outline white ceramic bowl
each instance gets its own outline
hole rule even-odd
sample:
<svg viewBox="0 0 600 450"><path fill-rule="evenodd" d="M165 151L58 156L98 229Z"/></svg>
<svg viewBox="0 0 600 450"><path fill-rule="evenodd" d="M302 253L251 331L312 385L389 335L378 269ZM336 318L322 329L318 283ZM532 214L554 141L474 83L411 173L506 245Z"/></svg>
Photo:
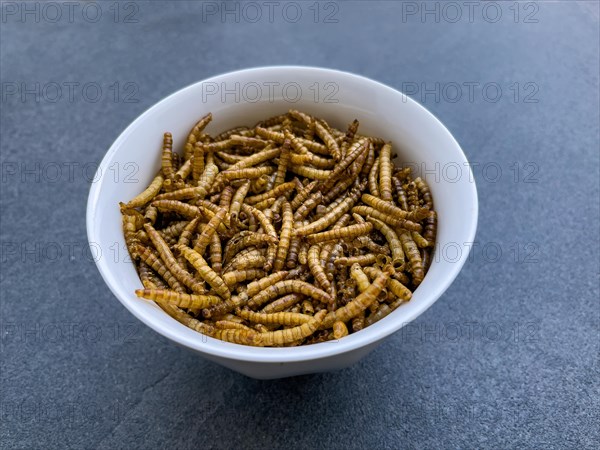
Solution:
<svg viewBox="0 0 600 450"><path fill-rule="evenodd" d="M468 256L468 243L474 241L478 211L477 191L465 155L448 130L427 110L398 91L372 80L349 73L320 68L283 66L255 68L224 74L196 83L173 94L153 106L134 121L115 141L102 161L91 188L87 208L87 227L88 239L100 273L113 293L133 315L160 334L199 353L206 358L251 377L267 379L334 370L346 367L364 357L385 339L421 314L441 296L457 276ZM333 125L342 129L356 117L360 122L360 132L391 140L399 162L408 163L429 182L438 215L437 245L431 267L410 301L376 324L340 340L313 345L287 348L257 348L223 342L200 334L185 327L167 315L153 303L136 298L134 291L142 286L133 265L128 259L123 237L118 202L130 200L147 186L160 165L160 150L163 132L170 131L174 137L174 148L181 150L188 132L198 118L210 111L215 118L206 131L215 134L238 125L252 125L258 120L284 112L291 108L299 109L324 118Z"/></svg>

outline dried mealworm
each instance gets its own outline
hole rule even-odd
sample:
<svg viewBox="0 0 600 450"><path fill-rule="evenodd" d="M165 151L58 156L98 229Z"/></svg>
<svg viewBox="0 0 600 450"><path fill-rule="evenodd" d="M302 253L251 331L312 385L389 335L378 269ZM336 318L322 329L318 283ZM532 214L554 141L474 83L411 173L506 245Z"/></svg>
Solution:
<svg viewBox="0 0 600 450"><path fill-rule="evenodd" d="M422 229L421 225L415 222L405 219L399 219L368 206L357 206L353 208L352 207L352 211L366 217L372 217L377 219L395 228L400 228L405 229L411 231L421 231Z"/></svg>
<svg viewBox="0 0 600 450"><path fill-rule="evenodd" d="M379 190L381 199L387 202L392 202L392 190L391 177L392 173L391 150L391 143L387 143L380 149L379 164Z"/></svg>
<svg viewBox="0 0 600 450"><path fill-rule="evenodd" d="M409 301L412 297L412 292L405 286L399 281L393 278L389 278L386 284L386 286L396 297L405 301ZM363 270L369 277L373 279L380 275L381 271L373 267L367 267Z"/></svg>
<svg viewBox="0 0 600 450"><path fill-rule="evenodd" d="M418 177L413 180L420 194L425 206L429 209L433 209L433 201L429 187L425 180Z"/></svg>
<svg viewBox="0 0 600 450"><path fill-rule="evenodd" d="M125 206L125 208L135 208L143 206L150 202L160 191L162 187L164 179L162 174L158 174L153 180L149 186L141 193L128 202Z"/></svg>
<svg viewBox="0 0 600 450"><path fill-rule="evenodd" d="M199 120L193 127L188 135L184 149L184 157L187 161L191 158L193 151L194 146L199 140L201 134L205 127L211 122L212 118L212 114L208 113Z"/></svg>
<svg viewBox="0 0 600 450"><path fill-rule="evenodd" d="M203 229L194 247L194 251L202 255L205 251L217 229L224 219L227 213L227 210L223 208L219 208L217 213L212 217Z"/></svg>
<svg viewBox="0 0 600 450"><path fill-rule="evenodd" d="M295 326L310 322L313 318L312 316L303 314L286 312L279 312L267 314L268 313L259 313L248 310L239 309L235 311L238 316L249 321L269 325L275 324L289 326Z"/></svg>
<svg viewBox="0 0 600 450"><path fill-rule="evenodd" d="M386 282L393 270L389 265L373 282L370 286L351 302L335 311L329 312L321 324L319 329L326 329L332 327L335 322L338 321L347 322L369 307L369 305L376 301L379 294L385 287Z"/></svg>
<svg viewBox="0 0 600 450"><path fill-rule="evenodd" d="M222 302L220 297L213 295L203 295L180 293L162 289L142 289L134 291L137 296L145 299L154 301L158 303L168 304L191 310L197 311Z"/></svg>
<svg viewBox="0 0 600 450"><path fill-rule="evenodd" d="M405 257L401 242L396 232L391 228L383 222L379 220L372 217L368 217L369 222L373 223L374 227L380 232L382 233L386 240L391 251L392 259L392 264L394 268L398 269L405 261Z"/></svg>
<svg viewBox="0 0 600 450"><path fill-rule="evenodd" d="M321 325L326 314L326 311L320 311L306 323L293 328L291 328L258 334L260 344L267 346L279 345L299 340L307 337L313 334L319 327Z"/></svg>
<svg viewBox="0 0 600 450"><path fill-rule="evenodd" d="M179 264L164 240L156 230L150 224L146 223L144 226L146 232L157 250L160 257L164 262L169 271L183 284L195 292L204 293L204 288Z"/></svg>
<svg viewBox="0 0 600 450"><path fill-rule="evenodd" d="M401 242L405 253L409 261L410 266L410 270L412 274L413 283L416 285L420 284L424 277L424 273L422 260L419 252L417 246L408 232L402 232L399 236Z"/></svg>
<svg viewBox="0 0 600 450"><path fill-rule="evenodd" d="M284 295L293 293L305 295L320 301L323 303L330 303L331 299L330 295L325 292L306 282L298 280L285 280L273 284L251 298L248 304L252 307L258 307L277 297Z"/></svg>
<svg viewBox="0 0 600 450"><path fill-rule="evenodd" d="M256 207L257 204L263 201L268 200L272 198L278 198L285 193L290 191L295 188L295 183L292 181L280 185L271 190L258 195L253 196L245 198L245 202Z"/></svg>
<svg viewBox="0 0 600 450"><path fill-rule="evenodd" d="M429 210L426 208L418 208L409 212L397 207L392 204L370 194L363 194L361 198L363 202L381 212L392 216L397 219L404 219L416 222L423 220L429 214Z"/></svg>
<svg viewBox="0 0 600 450"><path fill-rule="evenodd" d="M213 234L210 245L209 250L209 254L211 265L213 269L216 273L220 275L222 271L222 247L220 238L217 234Z"/></svg>
<svg viewBox="0 0 600 450"><path fill-rule="evenodd" d="M185 292L185 288L174 276L160 258L149 249L138 244L135 247L135 251L139 256L142 261L150 267L167 282L170 287L177 292Z"/></svg>
<svg viewBox="0 0 600 450"><path fill-rule="evenodd" d="M230 299L231 294L229 289L221 277L215 273L201 255L188 247L180 246L176 246L176 249L181 252L198 273L214 290L218 295L225 299Z"/></svg>
<svg viewBox="0 0 600 450"><path fill-rule="evenodd" d="M315 123L315 131L316 133L326 145L332 157L338 162L341 158L341 153L339 147L337 143L333 137L324 125L322 121L317 120Z"/></svg>
<svg viewBox="0 0 600 450"><path fill-rule="evenodd" d="M273 265L273 270L278 272L282 270L286 261L287 254L289 249L293 226L293 214L289 204L287 201L283 203L282 208L283 213L282 216L283 220L275 259Z"/></svg>
<svg viewBox="0 0 600 450"><path fill-rule="evenodd" d="M306 241L311 244L332 240L352 239L358 236L361 236L369 234L373 228L372 223L366 222L367 223L362 223L318 233L306 236Z"/></svg>
<svg viewBox="0 0 600 450"><path fill-rule="evenodd" d="M308 255L308 266L315 280L323 289L323 290L328 292L331 288L331 284L328 279L325 273L324 268L321 264L319 259L320 249L319 245L315 244L309 248Z"/></svg>
<svg viewBox="0 0 600 450"><path fill-rule="evenodd" d="M337 220L349 210L350 210L360 195L360 190L353 189L353 191L338 205L318 220L307 225L294 230L295 235L306 236L313 233L321 231L328 227Z"/></svg>
<svg viewBox="0 0 600 450"><path fill-rule="evenodd" d="M242 270L238 270L225 273L221 276L226 285L230 288L236 284L246 281L250 280L254 280L265 276L265 272L260 269L246 269Z"/></svg>
<svg viewBox="0 0 600 450"><path fill-rule="evenodd" d="M165 131L163 138L163 147L161 161L161 169L163 174L166 178L171 179L174 177L173 158L172 146L173 142L171 133Z"/></svg>
<svg viewBox="0 0 600 450"><path fill-rule="evenodd" d="M336 321L333 325L333 335L334 339L340 339L343 337L347 336L349 332L344 322L340 321Z"/></svg>
<svg viewBox="0 0 600 450"><path fill-rule="evenodd" d="M374 197L380 197L378 178L379 170L380 166L379 162L381 157L377 157L375 160L373 165L368 175L368 184L369 190Z"/></svg>
<svg viewBox="0 0 600 450"><path fill-rule="evenodd" d="M335 265L347 266L351 266L352 264L357 263L362 266L370 265L375 264L376 260L376 255L372 254L367 254L365 255L361 255L348 257L344 257L338 258L334 261Z"/></svg>
<svg viewBox="0 0 600 450"><path fill-rule="evenodd" d="M402 186L402 183L396 176L392 177L392 182L393 188L396 193L396 200L399 205L403 210L408 211L409 207L408 206L406 194Z"/></svg>

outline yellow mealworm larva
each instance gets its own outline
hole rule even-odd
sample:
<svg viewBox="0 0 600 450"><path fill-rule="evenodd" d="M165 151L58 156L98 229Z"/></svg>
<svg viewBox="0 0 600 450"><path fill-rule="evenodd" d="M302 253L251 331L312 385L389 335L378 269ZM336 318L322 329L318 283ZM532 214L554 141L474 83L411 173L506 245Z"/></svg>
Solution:
<svg viewBox="0 0 600 450"><path fill-rule="evenodd" d="M409 301L412 297L412 292L399 281L393 278L389 278L385 286L398 298L404 301ZM376 278L381 272L380 270L373 267L364 267L364 272L372 279Z"/></svg>
<svg viewBox="0 0 600 450"><path fill-rule="evenodd" d="M201 284L196 281L177 261L167 244L157 231L150 224L146 223L144 226L146 232L150 238L160 257L164 262L169 271L183 284L195 292L204 293L204 289Z"/></svg>
<svg viewBox="0 0 600 450"><path fill-rule="evenodd" d="M249 247L257 247L266 246L277 242L277 238L265 234L247 231L242 231L233 238L229 240L225 247L223 258L224 262L228 262L237 254L243 249Z"/></svg>
<svg viewBox="0 0 600 450"><path fill-rule="evenodd" d="M244 307L248 300L248 296L244 293L240 293L239 295L233 296L229 299L221 302L215 305L209 307L202 310L202 316L205 318L223 317L227 313L239 307Z"/></svg>
<svg viewBox="0 0 600 450"><path fill-rule="evenodd" d="M232 329L249 331L253 331L251 328L247 326L240 323L228 320L219 320L214 323L215 328L226 330L227 329Z"/></svg>
<svg viewBox="0 0 600 450"><path fill-rule="evenodd" d="M416 231L412 231L411 234L412 239L413 239L419 248L424 248L429 246L430 245L428 241L419 233Z"/></svg>
<svg viewBox="0 0 600 450"><path fill-rule="evenodd" d="M251 179L258 178L266 174L270 174L274 172L274 167L249 167L251 168L235 169L229 169L219 174L219 177L224 180L245 179Z"/></svg>
<svg viewBox="0 0 600 450"><path fill-rule="evenodd" d="M391 143L387 143L380 149L379 164L379 190L381 199L387 202L392 202L392 190L391 177L392 173L391 150Z"/></svg>
<svg viewBox="0 0 600 450"><path fill-rule="evenodd" d="M308 253L308 266L315 280L323 289L323 290L328 292L331 288L331 284L328 279L325 273L324 268L321 264L319 259L321 248L316 244L310 247Z"/></svg>
<svg viewBox="0 0 600 450"><path fill-rule="evenodd" d="M150 206L147 206L144 213L144 217L145 221L150 223L153 224L155 223L158 216L158 210L156 207L152 206L148 205Z"/></svg>
<svg viewBox="0 0 600 450"><path fill-rule="evenodd" d="M380 304L376 311L370 314L365 320L365 326L369 326L377 322L385 317L390 314L392 310L389 305L385 304Z"/></svg>
<svg viewBox="0 0 600 450"><path fill-rule="evenodd" d="M361 206L363 205L352 208L352 212L354 212L366 217L372 217L377 219L381 221L394 228L400 228L411 231L421 231L422 229L421 225L417 223L410 221L406 219L399 219L368 206Z"/></svg>
<svg viewBox="0 0 600 450"><path fill-rule="evenodd" d="M168 285L144 262L140 261L138 268L138 272L144 288L149 289L168 289Z"/></svg>
<svg viewBox="0 0 600 450"><path fill-rule="evenodd" d="M401 242L396 232L391 228L383 222L379 220L372 217L368 217L369 222L373 223L374 227L380 232L382 233L386 240L391 251L392 260L392 264L394 268L398 269L405 261L405 257Z"/></svg>
<svg viewBox="0 0 600 450"><path fill-rule="evenodd" d="M312 316L303 314L286 312L279 312L267 314L268 313L259 313L248 310L239 309L235 311L237 315L242 318L252 322L261 323L267 325L276 324L290 326L297 326L308 322L312 320Z"/></svg>
<svg viewBox="0 0 600 450"><path fill-rule="evenodd" d="M303 241L304 242L301 242L298 254L298 262L302 265L307 265L308 261L308 251L310 246L307 242Z"/></svg>
<svg viewBox="0 0 600 450"><path fill-rule="evenodd" d="M328 204L333 200L337 198L342 194L347 191L348 188L354 183L354 179L351 177L344 177L329 191L323 193L323 204Z"/></svg>
<svg viewBox="0 0 600 450"><path fill-rule="evenodd" d="M337 143L333 137L324 125L322 121L317 120L315 123L315 132L319 137L326 145L332 157L338 162L341 158L341 153L339 147Z"/></svg>
<svg viewBox="0 0 600 450"><path fill-rule="evenodd" d="M238 283L241 283L250 280L254 280L265 276L265 272L260 269L247 269L243 270L238 270L225 273L221 276L226 285L231 288L233 286Z"/></svg>
<svg viewBox="0 0 600 450"><path fill-rule="evenodd" d="M306 282L298 280L283 280L272 285L266 288L262 291L251 298L249 304L253 308L260 306L277 297L284 295L293 293L305 295L315 299L323 303L330 303L331 299L330 295L324 291Z"/></svg>
<svg viewBox="0 0 600 450"><path fill-rule="evenodd" d="M199 183L198 182L201 176L205 169L204 153L205 153L204 145L201 143L199 143L194 146L193 151L193 157L189 160L192 160L192 178L195 183Z"/></svg>
<svg viewBox="0 0 600 450"><path fill-rule="evenodd" d="M196 217L200 214L200 209L192 205L175 200L156 200L152 202L152 206L156 207L160 211L164 212L167 211L171 211L176 213L182 216L187 218L192 219Z"/></svg>
<svg viewBox="0 0 600 450"><path fill-rule="evenodd" d="M178 241L177 239L177 244L180 245L188 246L192 239L193 235L197 230L200 219L200 217L197 217L189 222L185 227L179 236ZM186 268L187 261L181 255L176 258L181 267Z"/></svg>
<svg viewBox="0 0 600 450"><path fill-rule="evenodd" d="M165 131L163 138L163 147L161 161L161 167L163 175L167 178L171 179L174 177L173 158L172 146L173 142L171 133Z"/></svg>
<svg viewBox="0 0 600 450"><path fill-rule="evenodd" d="M302 310L304 314L314 315L314 308L312 304L309 300L304 300L302 303Z"/></svg>
<svg viewBox="0 0 600 450"><path fill-rule="evenodd" d="M356 142L349 148L347 156L335 166L335 169L331 173L330 177L322 186L320 191L324 192L328 191L339 178L341 176L345 173L347 168L358 158L358 156L368 150L369 141L367 139L363 139Z"/></svg>
<svg viewBox="0 0 600 450"><path fill-rule="evenodd" d="M137 228L135 224L136 220L134 216L127 214L122 214L122 225L126 246L132 258L132 259L136 259L137 255L135 248L135 246L139 241L136 236Z"/></svg>
<svg viewBox="0 0 600 450"><path fill-rule="evenodd" d="M258 203L268 200L272 198L278 198L282 195L295 189L295 181L284 183L264 193L246 198L245 202L256 207ZM263 207L258 209L264 209Z"/></svg>
<svg viewBox="0 0 600 450"><path fill-rule="evenodd" d="M163 175L159 174L153 180L149 186L141 193L128 202L125 206L125 208L134 208L138 207L143 206L149 202L159 193L164 181Z"/></svg>
<svg viewBox="0 0 600 450"><path fill-rule="evenodd" d="M353 263L350 269L350 273L351 277L355 280L357 286L360 292L366 291L370 285L369 279L365 272L362 268L359 263Z"/></svg>
<svg viewBox="0 0 600 450"><path fill-rule="evenodd" d="M254 149L262 149L269 144L264 140L252 137L237 135L232 135L230 138L234 146L247 147Z"/></svg>
<svg viewBox="0 0 600 450"><path fill-rule="evenodd" d="M425 180L419 177L418 177L413 180L420 194L425 206L429 209L433 209L433 201L429 187Z"/></svg>
<svg viewBox="0 0 600 450"><path fill-rule="evenodd" d="M341 228L331 230L306 236L306 241L311 244L332 240L352 239L358 236L368 235L372 231L373 227L372 223L367 222L365 223L356 224Z"/></svg>
<svg viewBox="0 0 600 450"><path fill-rule="evenodd" d="M423 220L429 214L429 210L426 208L418 208L409 212L395 206L391 203L369 194L363 194L361 198L363 202L381 212L392 216L397 219L404 219L416 222Z"/></svg>
<svg viewBox="0 0 600 450"><path fill-rule="evenodd" d="M286 139L284 142L282 147L274 183L274 186L282 185L285 181L285 177L290 160L291 146L290 140Z"/></svg>
<svg viewBox="0 0 600 450"><path fill-rule="evenodd" d="M193 151L194 146L199 139L202 132L207 125L211 122L212 118L212 114L208 113L199 120L193 127L188 135L184 149L184 157L187 161L191 158Z"/></svg>
<svg viewBox="0 0 600 450"><path fill-rule="evenodd" d="M282 150L283 149L277 148L265 148L259 152L245 157L238 161L234 163L230 170L236 170L246 168L250 168L257 165L273 159L279 156Z"/></svg>
<svg viewBox="0 0 600 450"><path fill-rule="evenodd" d="M417 246L408 232L402 232L399 236L401 242L405 253L409 262L410 266L410 270L412 274L413 283L416 285L420 284L424 277L424 273L422 260L419 252Z"/></svg>
<svg viewBox="0 0 600 450"><path fill-rule="evenodd" d="M201 255L188 247L180 246L176 246L176 249L181 252L198 273L214 290L218 295L227 300L231 298L231 294L229 289L221 277L218 276L210 267Z"/></svg>
<svg viewBox="0 0 600 450"><path fill-rule="evenodd" d="M360 313L357 316L352 319L352 328L353 332L357 332L363 329L365 325L365 316L364 311Z"/></svg>
<svg viewBox="0 0 600 450"><path fill-rule="evenodd" d="M211 265L213 269L216 273L220 275L222 271L222 250L221 241L218 234L213 234L210 245L209 249L209 253Z"/></svg>
<svg viewBox="0 0 600 450"><path fill-rule="evenodd" d="M299 340L307 337L313 334L319 327L322 323L327 312L324 310L319 312L308 322L293 328L291 328L258 334L258 339L261 345L268 346L279 345Z"/></svg>
<svg viewBox="0 0 600 450"><path fill-rule="evenodd" d="M252 180L251 183L251 191L256 194L262 193L263 192L267 189L268 185L270 182L270 176L266 175L264 175L260 177Z"/></svg>
<svg viewBox="0 0 600 450"><path fill-rule="evenodd" d="M307 166L303 166L293 165L288 169L292 172L298 175L314 180L318 180L322 181L330 178L332 174L332 170L322 170Z"/></svg>
<svg viewBox="0 0 600 450"><path fill-rule="evenodd" d="M185 292L185 288L174 276L160 258L149 249L140 245L135 245L135 252L139 255L141 260L155 271L160 276L164 279L171 288L178 292Z"/></svg>
<svg viewBox="0 0 600 450"><path fill-rule="evenodd" d="M259 210L254 207L244 203L241 206L242 211L246 213L246 214L250 214L254 215L256 219L259 223L265 233L275 238L278 238L276 231L271 222L263 212Z"/></svg>
<svg viewBox="0 0 600 450"><path fill-rule="evenodd" d="M288 271L280 271L271 274L258 280L252 282L248 284L246 292L248 296L252 297L257 294L261 291L274 284L285 279L288 274Z"/></svg>
<svg viewBox="0 0 600 450"><path fill-rule="evenodd" d="M307 185L301 190L297 192L296 196L294 197L290 203L292 210L298 209L308 198L319 182L315 180L311 182Z"/></svg>
<svg viewBox="0 0 600 450"><path fill-rule="evenodd" d="M355 263L357 263L362 266L373 265L376 261L376 255L372 254L367 254L365 255L361 255L348 257L344 257L338 258L334 261L335 265L350 266Z"/></svg>
<svg viewBox="0 0 600 450"><path fill-rule="evenodd" d="M233 196L230 206L229 211L230 216L234 217L238 215L241 209L241 206L250 188L250 181L246 181L238 188Z"/></svg>
<svg viewBox="0 0 600 450"><path fill-rule="evenodd" d="M369 190L374 197L380 197L379 187L378 180L377 182L379 171L380 165L379 163L380 159L378 156L375 160L373 165L368 175L368 184Z"/></svg>
<svg viewBox="0 0 600 450"><path fill-rule="evenodd" d="M349 332L344 322L340 321L336 321L333 325L333 335L334 339L340 339L343 337L347 336Z"/></svg>
<svg viewBox="0 0 600 450"><path fill-rule="evenodd" d="M337 220L349 210L350 210L360 195L360 190L354 188L347 197L338 205L318 220L307 225L294 230L295 234L301 236L306 236L313 233L321 231L328 227Z"/></svg>
<svg viewBox="0 0 600 450"><path fill-rule="evenodd" d="M334 311L329 312L319 327L321 329L326 329L332 327L335 322L338 321L346 322L359 314L376 301L379 294L385 287L388 278L394 269L389 266L373 281L373 283L354 300L342 307Z"/></svg>
<svg viewBox="0 0 600 450"><path fill-rule="evenodd" d="M424 231L423 236L430 244L433 248L436 238L437 230L437 213L434 211L430 211L428 215L424 221Z"/></svg>
<svg viewBox="0 0 600 450"><path fill-rule="evenodd" d="M226 186L223 190L220 195L219 202L219 207L227 209L229 211L234 191L234 188L231 186Z"/></svg>
<svg viewBox="0 0 600 450"><path fill-rule="evenodd" d="M342 143L340 147L341 155L342 153L342 158L347 154L347 150L350 146L355 136L359 126L359 121L355 118L352 123L350 123L344 136L343 137Z"/></svg>
<svg viewBox="0 0 600 450"><path fill-rule="evenodd" d="M323 195L321 192L315 192L310 195L308 199L298 207L294 213L293 218L295 222L302 221L317 205L321 204Z"/></svg>
<svg viewBox="0 0 600 450"><path fill-rule="evenodd" d="M204 171L200 177L197 184L197 195L193 196L196 198L204 198L209 193L218 174L219 170L217 166L207 158ZM208 156L211 156L210 152Z"/></svg>
<svg viewBox="0 0 600 450"><path fill-rule="evenodd" d="M203 229L194 247L194 251L202 255L205 251L217 229L222 223L227 213L227 210L223 208L219 208L217 212L209 221Z"/></svg>
<svg viewBox="0 0 600 450"><path fill-rule="evenodd" d="M190 174L192 172L192 168L193 158L186 160L181 166L175 174L174 176L176 183L185 185L184 181Z"/></svg>
<svg viewBox="0 0 600 450"><path fill-rule="evenodd" d="M137 296L145 299L154 301L158 303L170 304L182 308L197 311L222 302L220 297L213 295L203 295L180 293L168 290L160 289L142 289L134 291Z"/></svg>
<svg viewBox="0 0 600 450"><path fill-rule="evenodd" d="M278 272L282 270L286 261L287 254L289 249L293 226L294 225L292 209L287 201L285 201L282 206L282 223L276 255L273 265L273 270Z"/></svg>
<svg viewBox="0 0 600 450"><path fill-rule="evenodd" d="M393 188L396 194L396 202L403 210L408 211L409 209L406 194L402 186L401 182L397 177L393 176L392 181Z"/></svg>
<svg viewBox="0 0 600 450"><path fill-rule="evenodd" d="M297 304L303 297L302 295L292 293L279 298L273 301L264 307L260 312L265 313L271 313L280 312Z"/></svg>
<svg viewBox="0 0 600 450"><path fill-rule="evenodd" d="M372 168L375 163L375 152L372 138L370 138L369 150L366 156L364 164L360 170L360 175L369 177L368 176Z"/></svg>

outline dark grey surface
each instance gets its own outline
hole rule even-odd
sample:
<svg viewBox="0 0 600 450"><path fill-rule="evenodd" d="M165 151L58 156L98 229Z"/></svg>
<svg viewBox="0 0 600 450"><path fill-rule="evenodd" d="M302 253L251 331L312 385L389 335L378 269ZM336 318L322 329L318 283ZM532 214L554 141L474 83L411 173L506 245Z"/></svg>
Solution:
<svg viewBox="0 0 600 450"><path fill-rule="evenodd" d="M520 4L517 24L513 2L498 4L503 17L493 24L495 11L477 5L470 24L467 6L462 6L463 19L451 24L456 11L440 9L442 16L403 16L401 3L364 1L320 7L319 23L314 23L312 2L297 2L304 15L298 24L283 16L280 3L270 24L266 5L261 22L249 23L254 12L248 9L239 17L203 16L201 2L139 2L121 6L116 24L113 2L100 2L103 16L96 24L82 17L82 4L76 2L72 24L65 5L62 19L50 24L56 13L47 9L21 19L23 5L2 3L1 39L1 242L1 448L230 448L236 446L271 448L407 448L468 447L591 448L599 444L598 225L599 221L598 110L598 4L593 2ZM454 284L430 310L354 367L340 372L265 382L252 380L206 361L159 336L135 320L108 291L86 250L85 207L93 169L120 132L147 107L187 84L226 71L269 64L298 64L331 67L361 74L399 88L440 83L441 98L413 96L439 117L455 136L475 166L480 202L479 230L473 254ZM83 95L81 85L96 82L104 89L100 100L92 103L93 89ZM10 92L40 82L41 98ZM493 103L493 85L484 97L480 86L496 82L502 89L501 99ZM462 84L463 98L455 103L449 83ZM55 102L52 83L63 84L63 97ZM70 100L65 82L81 83ZM324 14L333 12L337 23L323 23ZM469 100L468 82L480 83ZM120 83L120 99L114 99L114 82ZM124 23L125 15L132 12L137 23Z"/></svg>

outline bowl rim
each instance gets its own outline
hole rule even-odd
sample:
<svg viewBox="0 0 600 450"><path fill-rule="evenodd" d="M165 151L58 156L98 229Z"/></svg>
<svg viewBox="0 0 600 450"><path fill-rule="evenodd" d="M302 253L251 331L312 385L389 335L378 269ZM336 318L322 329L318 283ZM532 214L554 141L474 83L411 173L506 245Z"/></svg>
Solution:
<svg viewBox="0 0 600 450"><path fill-rule="evenodd" d="M369 327L358 333L349 335L342 339L305 346L278 348L253 347L225 342L198 333L194 337L174 331L163 325L163 321L144 314L132 304L126 294L119 289L113 281L116 278L102 258L95 259L96 265L105 283L125 308L142 322L163 336L185 347L213 357L237 361L260 363L287 363L316 360L343 354L374 344L399 330L423 313L440 298L455 280L467 260L469 252L462 252L461 258L453 264L443 278L432 288L433 292L423 299L418 307L407 313L402 322L390 321L382 321L378 327ZM101 193L102 177L107 173L105 169L123 142L147 117L163 108L174 98L184 95L201 83L214 82L224 77L255 75L272 71L295 71L312 72L337 77L346 77L383 90L392 96L402 95L404 102L411 104L439 125L450 142L454 144L460 155L467 162L467 158L459 144L443 123L426 108L400 91L382 83L358 74L324 67L288 65L254 67L222 73L190 84L178 90L155 103L132 121L111 145L98 167L88 197L86 212L86 226L88 243L97 242L95 228L95 208ZM467 164L470 177L468 199L471 203L470 208L473 212L464 225L467 230L468 241L474 241L478 220L478 198L475 180L472 173L471 166ZM176 324L187 329L184 325L176 322Z"/></svg>

